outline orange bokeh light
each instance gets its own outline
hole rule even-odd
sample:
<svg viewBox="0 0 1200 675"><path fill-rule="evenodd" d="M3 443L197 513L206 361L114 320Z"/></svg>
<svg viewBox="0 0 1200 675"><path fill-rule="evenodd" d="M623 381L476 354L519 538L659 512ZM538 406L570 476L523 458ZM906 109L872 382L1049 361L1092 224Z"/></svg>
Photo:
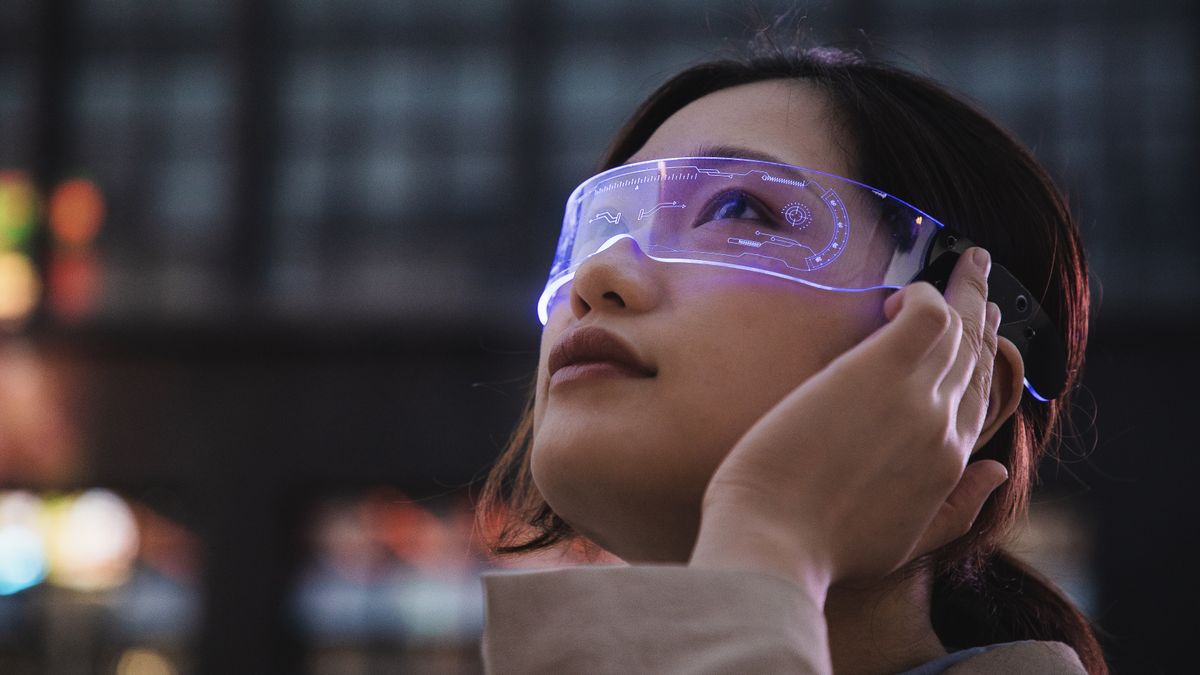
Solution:
<svg viewBox="0 0 1200 675"><path fill-rule="evenodd" d="M105 216L105 205L103 195L93 181L82 178L75 178L60 183L51 195L48 212L49 218L49 226L55 237L60 243L73 247L85 247L91 244L98 232Z"/></svg>

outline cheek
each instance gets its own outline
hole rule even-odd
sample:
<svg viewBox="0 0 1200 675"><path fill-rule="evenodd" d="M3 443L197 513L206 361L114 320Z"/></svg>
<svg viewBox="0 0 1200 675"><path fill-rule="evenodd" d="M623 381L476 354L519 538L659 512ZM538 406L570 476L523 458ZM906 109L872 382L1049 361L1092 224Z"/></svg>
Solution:
<svg viewBox="0 0 1200 675"><path fill-rule="evenodd" d="M706 296L705 311L692 312L683 333L689 335L687 349L679 350L677 367L672 370L681 378L670 388L686 398L686 412L693 420L696 435L709 441L721 458L759 418L801 384L847 350L852 348L883 323L882 303L887 293L837 294L796 285L768 283L748 294L743 289L725 296L716 290Z"/></svg>
<svg viewBox="0 0 1200 675"><path fill-rule="evenodd" d="M708 478L732 447L756 421L822 365L812 353L783 354L765 341L763 331L751 331L747 325L746 333L755 335L753 339L740 335L727 334L724 339L696 341L687 352L694 367L679 369L679 380L670 388L680 393L675 409L682 418L680 425L702 462Z"/></svg>

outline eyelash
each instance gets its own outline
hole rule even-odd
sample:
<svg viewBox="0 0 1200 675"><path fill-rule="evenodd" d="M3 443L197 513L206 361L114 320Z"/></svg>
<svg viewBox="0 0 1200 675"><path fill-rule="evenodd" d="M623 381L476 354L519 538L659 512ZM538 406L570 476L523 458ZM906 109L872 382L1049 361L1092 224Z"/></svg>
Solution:
<svg viewBox="0 0 1200 675"><path fill-rule="evenodd" d="M734 198L742 202L738 210L749 208L758 216L754 219L742 218L733 218L723 217L718 219L739 220L754 220L772 228L777 227L777 223L769 216L770 210L765 208L757 198L741 190L729 190L719 194L710 200L697 223L697 227L716 220L718 211Z"/></svg>

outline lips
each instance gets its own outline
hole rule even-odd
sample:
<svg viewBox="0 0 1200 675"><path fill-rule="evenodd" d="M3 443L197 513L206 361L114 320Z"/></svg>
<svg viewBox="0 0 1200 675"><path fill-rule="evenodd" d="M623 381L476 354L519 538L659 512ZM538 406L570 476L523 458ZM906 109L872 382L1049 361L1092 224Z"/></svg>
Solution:
<svg viewBox="0 0 1200 675"><path fill-rule="evenodd" d="M631 347L609 331L593 326L579 327L566 334L553 348L548 358L548 369L551 376L564 367L591 364L608 364L637 377L653 377L657 373L656 369L642 362Z"/></svg>

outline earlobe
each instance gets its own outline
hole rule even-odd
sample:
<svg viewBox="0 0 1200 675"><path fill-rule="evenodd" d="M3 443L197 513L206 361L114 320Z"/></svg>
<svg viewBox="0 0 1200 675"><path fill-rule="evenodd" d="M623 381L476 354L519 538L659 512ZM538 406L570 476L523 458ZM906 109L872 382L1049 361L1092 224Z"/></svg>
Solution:
<svg viewBox="0 0 1200 675"><path fill-rule="evenodd" d="M998 342L989 394L988 409L980 435L973 450L977 450L987 443L1016 409L1020 402L1024 389L1024 368L1022 356L1016 346L1006 338L998 337Z"/></svg>

